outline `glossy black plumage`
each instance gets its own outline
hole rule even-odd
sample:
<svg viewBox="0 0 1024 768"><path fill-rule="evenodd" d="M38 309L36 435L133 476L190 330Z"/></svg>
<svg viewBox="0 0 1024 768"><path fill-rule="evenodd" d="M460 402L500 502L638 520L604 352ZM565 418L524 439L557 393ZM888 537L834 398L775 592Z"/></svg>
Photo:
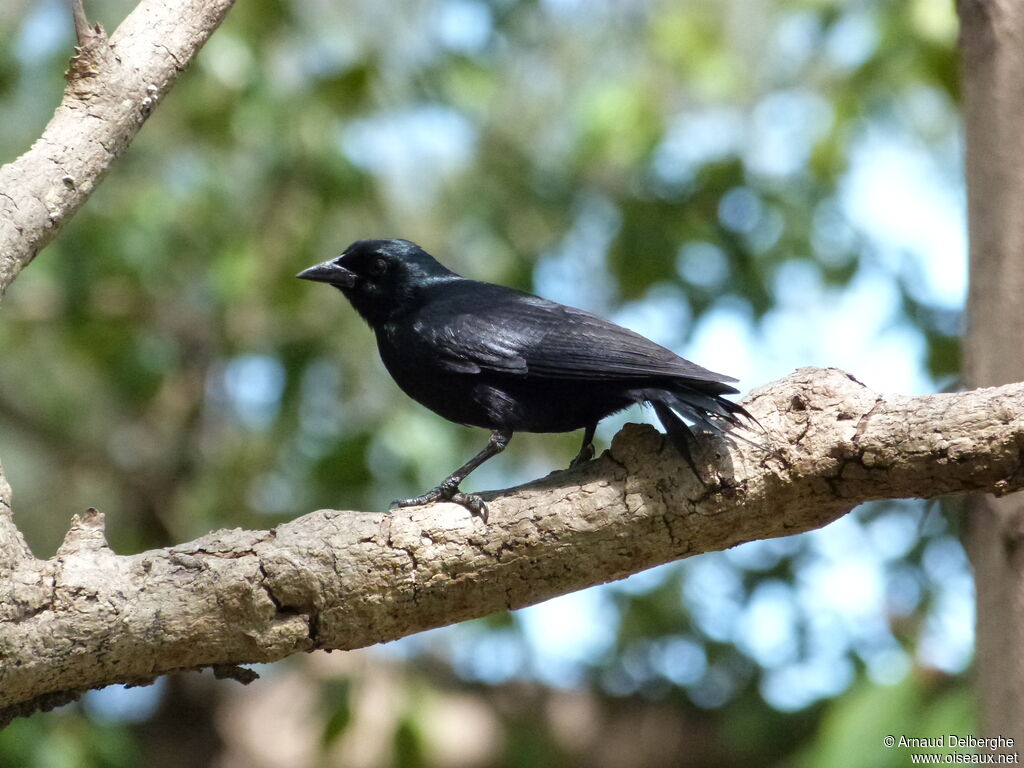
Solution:
<svg viewBox="0 0 1024 768"><path fill-rule="evenodd" d="M738 391L727 383L736 379L704 369L644 337L590 313L509 288L462 278L444 267L416 245L404 240L366 240L353 243L340 257L302 271L298 277L329 283L341 290L374 331L383 364L406 394L450 421L493 430L489 447L427 494L395 504L420 503L450 498L484 515L487 509L479 498L460 493L457 485L482 462L503 449L514 432L562 432L585 428L584 444L573 465L593 457L593 430L601 419L636 402L651 403L668 433L692 467L689 445L692 435L683 419L716 430L738 423L738 417L750 417L741 407L721 396Z"/></svg>

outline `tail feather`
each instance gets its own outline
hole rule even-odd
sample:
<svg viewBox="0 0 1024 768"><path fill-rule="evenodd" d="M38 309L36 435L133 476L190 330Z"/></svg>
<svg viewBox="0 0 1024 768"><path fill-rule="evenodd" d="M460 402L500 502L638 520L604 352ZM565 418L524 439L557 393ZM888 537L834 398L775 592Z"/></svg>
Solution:
<svg viewBox="0 0 1024 768"><path fill-rule="evenodd" d="M756 425L763 433L764 429L748 411L738 404L726 399L716 392L709 392L689 386L682 386L672 390L663 389L645 392L644 399L650 402L669 437L699 479L701 478L694 461L692 448L696 438L687 420L697 427L719 434L730 433L729 437L738 438L759 449L764 446L740 434L731 432L731 428Z"/></svg>
<svg viewBox="0 0 1024 768"><path fill-rule="evenodd" d="M652 401L651 404L671 441L690 467L696 477L703 483L703 479L696 465L690 445L695 442L695 438L690 428L670 407L659 401Z"/></svg>

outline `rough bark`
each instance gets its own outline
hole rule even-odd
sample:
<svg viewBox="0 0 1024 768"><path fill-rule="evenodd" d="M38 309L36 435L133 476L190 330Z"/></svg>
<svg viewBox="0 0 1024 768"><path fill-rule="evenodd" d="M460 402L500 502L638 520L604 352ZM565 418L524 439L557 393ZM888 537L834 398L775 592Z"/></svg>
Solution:
<svg viewBox="0 0 1024 768"><path fill-rule="evenodd" d="M959 9L962 25L961 37L970 247L970 284L965 352L965 377L968 387L993 386L1024 379L1024 129L1024 4L990 0L960 0ZM1024 742L1024 617L1024 496L1017 494L1003 498L976 496L969 499L966 546L974 568L977 599L976 667L984 735L1013 737L1017 746Z"/></svg>
<svg viewBox="0 0 1024 768"><path fill-rule="evenodd" d="M709 438L700 459L707 484L702 486L656 429L629 424L598 461L492 497L488 526L451 503L406 509L392 515L321 510L269 531L221 531L176 547L127 556L114 555L104 540L102 515L92 510L75 521L56 556L45 562L13 552L14 568L0 582L0 704L9 716L69 700L88 688L119 682L143 682L170 671L210 666L239 677L238 663L274 661L297 651L356 648L505 609L516 608L673 560L759 538L788 535L824 525L866 500L985 490L1006 493L1024 488L1024 383L971 392L914 397L882 397L839 370L804 369L753 394L745 404L769 431L770 450Z"/></svg>
<svg viewBox="0 0 1024 768"><path fill-rule="evenodd" d="M12 492L3 471L2 465L0 465L0 579L7 573L11 571L20 563L31 557L29 549L21 533L16 527L13 519L11 503Z"/></svg>
<svg viewBox="0 0 1024 768"><path fill-rule="evenodd" d="M81 0L75 0L75 20L80 44L67 73L68 83L62 101L41 136L25 154L0 168L0 298L17 275L55 235L91 194L112 163L124 151L161 98L223 19L235 0L142 0L109 39L100 27L89 27L81 10Z"/></svg>

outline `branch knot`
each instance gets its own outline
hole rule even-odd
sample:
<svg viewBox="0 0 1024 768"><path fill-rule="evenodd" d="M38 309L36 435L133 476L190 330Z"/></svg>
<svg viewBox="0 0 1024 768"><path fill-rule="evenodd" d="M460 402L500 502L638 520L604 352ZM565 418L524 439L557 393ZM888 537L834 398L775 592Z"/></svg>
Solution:
<svg viewBox="0 0 1024 768"><path fill-rule="evenodd" d="M69 85L74 86L82 80L98 76L111 57L107 36L101 25L89 23L85 13L82 0L72 0L72 8L75 28L78 44L75 48L75 54L71 59L66 78Z"/></svg>
<svg viewBox="0 0 1024 768"><path fill-rule="evenodd" d="M105 516L95 508L90 507L83 516L73 515L70 527L62 543L57 551L57 557L86 552L94 552L110 549L105 536Z"/></svg>

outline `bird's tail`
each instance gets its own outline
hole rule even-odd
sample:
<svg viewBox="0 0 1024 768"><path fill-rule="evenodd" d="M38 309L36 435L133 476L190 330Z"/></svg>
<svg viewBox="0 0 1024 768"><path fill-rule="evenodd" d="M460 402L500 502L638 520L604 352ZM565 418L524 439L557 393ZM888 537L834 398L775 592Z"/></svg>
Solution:
<svg viewBox="0 0 1024 768"><path fill-rule="evenodd" d="M731 433L732 428L755 426L763 432L763 428L751 414L738 404L724 398L721 393L687 386L681 386L672 390L659 390L645 393L671 441L700 479L693 456L692 447L696 441L693 430L686 420L699 429L721 434L730 432L730 437L736 437L756 447L764 447L755 441L736 433ZM724 393L734 392L733 388L723 384L718 384Z"/></svg>

